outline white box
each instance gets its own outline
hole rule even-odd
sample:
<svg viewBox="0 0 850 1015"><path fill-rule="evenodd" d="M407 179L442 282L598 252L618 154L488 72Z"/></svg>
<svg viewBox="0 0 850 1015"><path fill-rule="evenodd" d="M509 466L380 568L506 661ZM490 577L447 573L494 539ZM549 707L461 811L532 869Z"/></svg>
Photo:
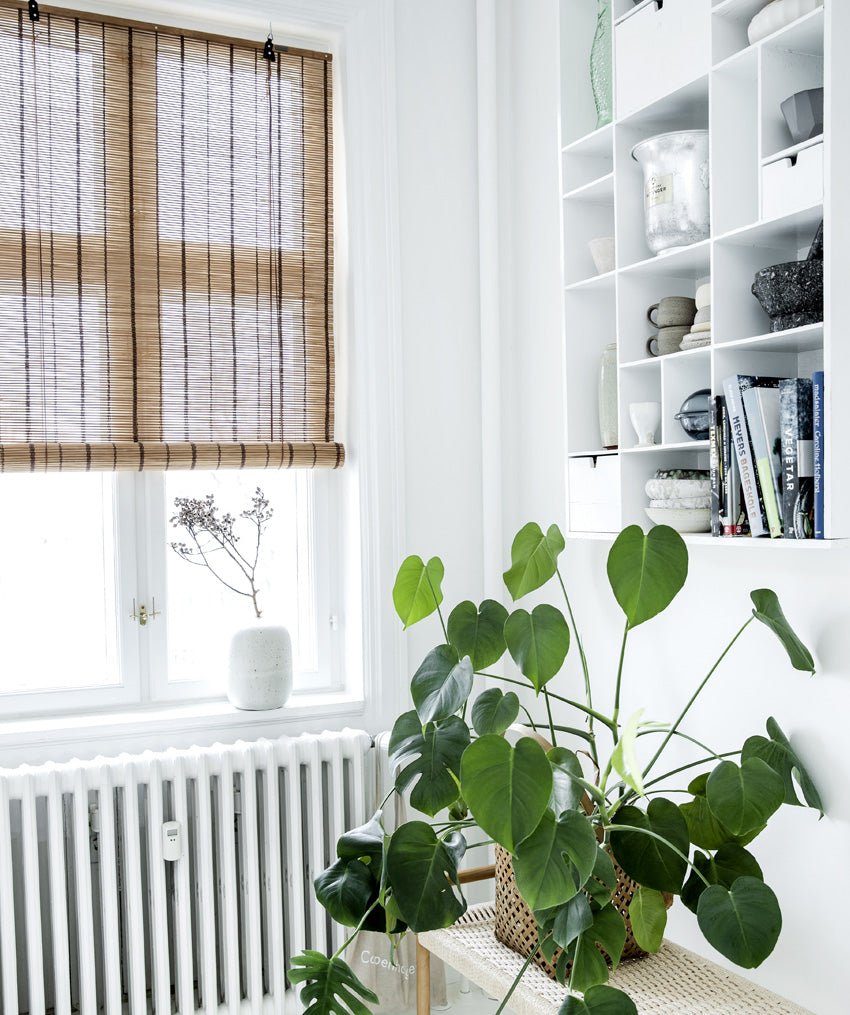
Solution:
<svg viewBox="0 0 850 1015"><path fill-rule="evenodd" d="M569 521L571 532L618 532L620 528L620 480L619 461L616 455L601 455L569 459Z"/></svg>
<svg viewBox="0 0 850 1015"><path fill-rule="evenodd" d="M711 13L709 0L664 0L660 6L658 0L650 1L617 26L615 42L616 117L621 118L707 74L711 65Z"/></svg>
<svg viewBox="0 0 850 1015"><path fill-rule="evenodd" d="M786 158L762 167L762 219L771 219L811 207L823 201L824 193L824 149L822 142L798 153L796 159Z"/></svg>

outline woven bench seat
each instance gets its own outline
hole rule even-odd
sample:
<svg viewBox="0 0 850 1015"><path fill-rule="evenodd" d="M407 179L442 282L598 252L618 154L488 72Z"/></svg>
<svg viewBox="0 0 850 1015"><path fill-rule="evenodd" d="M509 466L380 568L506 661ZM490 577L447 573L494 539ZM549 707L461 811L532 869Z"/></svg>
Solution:
<svg viewBox="0 0 850 1015"><path fill-rule="evenodd" d="M811 1013L679 946L666 941L658 955L623 963L611 977L610 983L628 993L642 1015L800 1015ZM494 931L495 909L491 903L471 907L461 920L449 930L429 932L419 936L419 944L493 997L503 998L523 964L521 957L496 940ZM510 1009L519 1015L557 1015L566 991L532 964L510 1002Z"/></svg>

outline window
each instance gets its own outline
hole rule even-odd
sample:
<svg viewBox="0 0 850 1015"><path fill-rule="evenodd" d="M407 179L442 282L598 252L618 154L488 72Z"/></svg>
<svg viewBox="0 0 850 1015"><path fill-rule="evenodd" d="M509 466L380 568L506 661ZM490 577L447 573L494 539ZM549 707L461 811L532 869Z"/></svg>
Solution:
<svg viewBox="0 0 850 1015"><path fill-rule="evenodd" d="M251 618L245 602L169 550L174 497L210 494L236 515L260 486L276 511L262 548L264 619L283 620L293 636L297 688L334 687L333 633L338 613L330 564L335 552L335 487L328 472L344 463L344 450L334 437L332 133L330 55L287 48L269 54L259 45L74 14L42 12L38 22L0 0L0 378L0 634L4 647L0 692L9 710L87 707L222 694L229 636Z"/></svg>

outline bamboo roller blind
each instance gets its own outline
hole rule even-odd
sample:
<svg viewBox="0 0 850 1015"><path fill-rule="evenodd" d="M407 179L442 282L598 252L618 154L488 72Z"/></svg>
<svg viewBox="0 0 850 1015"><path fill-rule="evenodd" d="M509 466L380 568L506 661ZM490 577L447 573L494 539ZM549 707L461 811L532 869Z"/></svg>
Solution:
<svg viewBox="0 0 850 1015"><path fill-rule="evenodd" d="M278 53L274 63L263 59L260 48L158 29L123 25L85 15L43 11L35 24L6 0L0 14L0 471L340 466L345 453L334 437L331 66L326 54Z"/></svg>

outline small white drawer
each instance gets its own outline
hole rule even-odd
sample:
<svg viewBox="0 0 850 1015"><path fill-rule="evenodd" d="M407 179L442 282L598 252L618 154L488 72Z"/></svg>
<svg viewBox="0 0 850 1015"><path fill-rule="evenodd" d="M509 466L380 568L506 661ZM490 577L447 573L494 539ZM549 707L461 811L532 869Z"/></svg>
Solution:
<svg viewBox="0 0 850 1015"><path fill-rule="evenodd" d="M650 0L645 5L616 27L615 46L616 116L620 118L708 73L711 63L711 19L710 0Z"/></svg>
<svg viewBox="0 0 850 1015"><path fill-rule="evenodd" d="M569 459L569 468L570 530L574 532L617 532L620 528L620 474L618 457L613 455Z"/></svg>
<svg viewBox="0 0 850 1015"><path fill-rule="evenodd" d="M821 202L824 195L824 144L820 143L798 153L796 159L786 158L762 167L762 218L771 219L811 207Z"/></svg>

